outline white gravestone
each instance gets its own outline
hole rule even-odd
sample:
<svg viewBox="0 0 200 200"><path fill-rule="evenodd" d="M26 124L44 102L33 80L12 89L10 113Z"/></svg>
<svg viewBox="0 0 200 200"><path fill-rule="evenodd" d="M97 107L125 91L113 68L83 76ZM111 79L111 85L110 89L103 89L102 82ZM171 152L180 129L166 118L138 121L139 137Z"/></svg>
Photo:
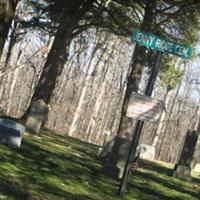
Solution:
<svg viewBox="0 0 200 200"><path fill-rule="evenodd" d="M194 172L196 172L200 173L200 163L199 163L197 164L196 164L194 168Z"/></svg>
<svg viewBox="0 0 200 200"><path fill-rule="evenodd" d="M47 104L41 99L36 101L35 101L31 107L30 110L26 123L26 131L27 133L35 135L39 133L41 126L43 122L48 109L47 106Z"/></svg>
<svg viewBox="0 0 200 200"><path fill-rule="evenodd" d="M22 138L25 130L25 127L22 125L12 120L4 118L1 118L0 121L0 142L3 143L7 144L12 147L20 147L21 145Z"/></svg>
<svg viewBox="0 0 200 200"><path fill-rule="evenodd" d="M139 147L141 149L140 158L150 160L154 160L155 158L155 147L150 145L144 144L140 144Z"/></svg>

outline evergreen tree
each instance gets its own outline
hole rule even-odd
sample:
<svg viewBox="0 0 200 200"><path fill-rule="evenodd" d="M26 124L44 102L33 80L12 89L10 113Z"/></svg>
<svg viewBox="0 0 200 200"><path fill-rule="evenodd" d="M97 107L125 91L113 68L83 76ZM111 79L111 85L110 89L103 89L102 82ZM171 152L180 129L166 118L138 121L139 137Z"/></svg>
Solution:
<svg viewBox="0 0 200 200"><path fill-rule="evenodd" d="M144 15L143 20L140 26L140 29L148 33L153 33L159 36L172 41L177 42L194 44L198 40L197 33L199 26L199 14L197 13L200 8L200 2L196 0L187 1L162 1L150 0L148 1L142 1L144 10ZM137 91L141 78L143 69L145 65L152 65L152 59L148 60L147 52L153 57L155 56L150 49L150 51L144 47L136 45L131 66L132 69L128 79L126 92L122 110L122 114L120 122L119 135L126 135L130 136L132 134L134 125L133 126L134 121L126 116L126 113L132 92ZM192 30L191 37L188 33L188 29Z"/></svg>
<svg viewBox="0 0 200 200"><path fill-rule="evenodd" d="M17 0L1 0L0 3L0 56L1 56L4 45L10 28L13 17L15 12L16 6L18 2Z"/></svg>

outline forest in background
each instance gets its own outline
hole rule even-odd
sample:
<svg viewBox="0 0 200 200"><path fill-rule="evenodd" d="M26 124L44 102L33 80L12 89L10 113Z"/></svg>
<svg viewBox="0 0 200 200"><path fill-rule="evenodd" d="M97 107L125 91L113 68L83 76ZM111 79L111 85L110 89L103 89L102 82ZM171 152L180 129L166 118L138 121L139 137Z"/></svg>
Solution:
<svg viewBox="0 0 200 200"><path fill-rule="evenodd" d="M154 0L144 1L130 0L126 2L118 0L108 1L80 1L73 2L48 0L36 1L22 1L2 1L0 9L1 21L5 20L7 30L3 30L3 26L0 27L0 49L2 53L0 69L0 104L2 112L6 115L17 118L23 117L33 100L43 98L48 105L49 110L44 122L44 126L70 136L92 143L102 145L104 138L106 134L117 135L119 128L125 137L130 138L135 121L124 117L124 103L129 97L130 92L135 91L139 88L139 93L144 90L155 55L152 50L132 44L130 39L132 30L140 27L143 31L152 32L163 37L183 43L191 44L195 53L195 46L198 42L199 16L200 3L196 1L158 1ZM185 136L189 128L199 130L200 109L199 64L199 56L194 54L191 60L186 60L170 55L164 55L162 61L162 68L155 86L153 95L156 99L165 100L165 109L162 114L159 124L146 123L140 143L155 145L158 159L170 162L176 162L179 157ZM200 161L200 139L196 148L195 158ZM2 13L8 9L9 13ZM193 63L198 63L195 67ZM13 4L7 5L8 2Z"/></svg>

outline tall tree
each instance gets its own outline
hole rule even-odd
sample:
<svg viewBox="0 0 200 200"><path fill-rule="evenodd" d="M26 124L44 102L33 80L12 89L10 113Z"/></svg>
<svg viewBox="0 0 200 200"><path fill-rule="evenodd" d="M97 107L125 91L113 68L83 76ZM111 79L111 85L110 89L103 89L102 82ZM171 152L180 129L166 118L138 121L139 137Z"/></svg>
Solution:
<svg viewBox="0 0 200 200"><path fill-rule="evenodd" d="M45 64L41 75L33 96L32 101L35 101L39 99L43 99L47 105L49 104L57 79L61 74L68 55L67 51L70 44L73 38L83 31L90 27L95 26L112 29L112 28L117 29L114 25L110 27L113 18L109 19L105 14L104 7L107 13L107 1L84 0L74 1L73 2L61 0L57 1L51 0L46 0L49 2L53 2L58 11L62 14L58 23L59 25L55 35L55 38ZM38 23L39 19L35 18L29 23L24 23L33 26L42 24ZM45 13L49 9L43 7L42 9ZM126 16L123 10L122 16ZM42 7L39 3L38 7ZM124 34L123 31L119 34ZM128 18L124 17L122 18Z"/></svg>
<svg viewBox="0 0 200 200"><path fill-rule="evenodd" d="M142 71L145 64L145 59L146 51L145 47L137 45L136 46L133 56L131 67L131 72L128 78L127 87L122 109L122 115L119 128L119 134L121 135L128 136L132 133L133 125L133 119L126 117L126 114L128 106L131 96L132 92L138 90L138 86L142 75ZM148 32L151 32L153 27L154 27L153 22L154 24L154 10L156 7L156 1L154 0L150 0L146 5L144 17L143 22L141 25L141 30Z"/></svg>
<svg viewBox="0 0 200 200"><path fill-rule="evenodd" d="M6 39L10 28L13 17L15 12L16 6L18 2L18 0L1 0L0 3L0 56L1 56Z"/></svg>
<svg viewBox="0 0 200 200"><path fill-rule="evenodd" d="M140 29L146 32L150 32L166 38L170 40L173 40L181 42L189 42L193 43L198 40L197 35L199 16L196 12L200 7L200 2L193 0L185 2L186 1L162 1L150 0L148 1L142 1L144 6L144 14L143 21L141 24ZM131 135L133 130L134 125L134 121L126 116L126 113L132 92L137 91L142 74L143 69L146 63L145 57L147 49L138 45L136 45L131 66L131 72L128 79L126 92L122 110L122 114L120 122L119 130L118 134L120 135L127 136ZM187 22L190 27L193 31L192 36L188 36L188 29L186 29L184 22ZM188 16L186 20L185 14Z"/></svg>
<svg viewBox="0 0 200 200"><path fill-rule="evenodd" d="M159 35L165 35L169 36L169 28L166 30L165 24L166 22L171 25L170 22L175 20L173 18L179 16L184 9L197 2L198 1L188 1L188 3L184 3L185 1L172 2L167 0L162 2L154 0L144 1L130 0L125 2L121 0L106 1L104 0L100 1L90 0L85 1L81 0L75 2L61 0L57 1L49 0L49 2L53 2L58 5L57 8L62 14L52 47L47 58L47 60L33 96L33 100L42 99L48 104L52 95L56 82L57 78L62 72L63 67L67 57L67 49L75 36L87 28L92 26L96 26L104 28L117 34L128 36L131 32L132 27L138 27L139 23L141 29L147 32L159 33ZM128 85L123 108L122 117L120 125L120 131L123 135L123 128L130 124L129 135L132 128L132 120L125 117L126 110L132 91L136 90L141 77L143 67L145 64L145 60L142 55L146 55L146 49L143 47L137 46L133 57L132 66L132 70L128 80ZM143 17L143 23L140 22ZM38 20L33 21L37 22Z"/></svg>
<svg viewBox="0 0 200 200"><path fill-rule="evenodd" d="M41 75L33 96L33 100L43 99L47 105L48 104L52 95L56 82L57 78L62 72L62 70L68 55L67 50L70 44L72 39L74 38L76 34L77 28L81 19L85 16L88 10L92 7L94 0L80 0L78 1L61 1L60 6L61 16L59 26L54 39L51 49L49 53Z"/></svg>

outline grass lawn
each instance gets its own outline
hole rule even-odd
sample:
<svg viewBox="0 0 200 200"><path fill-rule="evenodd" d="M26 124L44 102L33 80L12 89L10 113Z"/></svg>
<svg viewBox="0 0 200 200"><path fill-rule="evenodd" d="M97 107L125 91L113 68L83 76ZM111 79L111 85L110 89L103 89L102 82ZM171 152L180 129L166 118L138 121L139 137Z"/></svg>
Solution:
<svg viewBox="0 0 200 200"><path fill-rule="evenodd" d="M128 186L126 194L121 198L117 197L116 193L119 183L105 175L101 173L102 166L95 158L96 147L79 141L61 136L49 131L43 130L38 138L32 138L25 135L21 149L10 149L4 145L0 145L0 200L119 200L117 199L127 200L200 200L200 179L197 174L191 182L182 181L167 175L170 170L170 166L160 163L154 163L142 162L140 165L144 167L136 171L132 177Z"/></svg>

